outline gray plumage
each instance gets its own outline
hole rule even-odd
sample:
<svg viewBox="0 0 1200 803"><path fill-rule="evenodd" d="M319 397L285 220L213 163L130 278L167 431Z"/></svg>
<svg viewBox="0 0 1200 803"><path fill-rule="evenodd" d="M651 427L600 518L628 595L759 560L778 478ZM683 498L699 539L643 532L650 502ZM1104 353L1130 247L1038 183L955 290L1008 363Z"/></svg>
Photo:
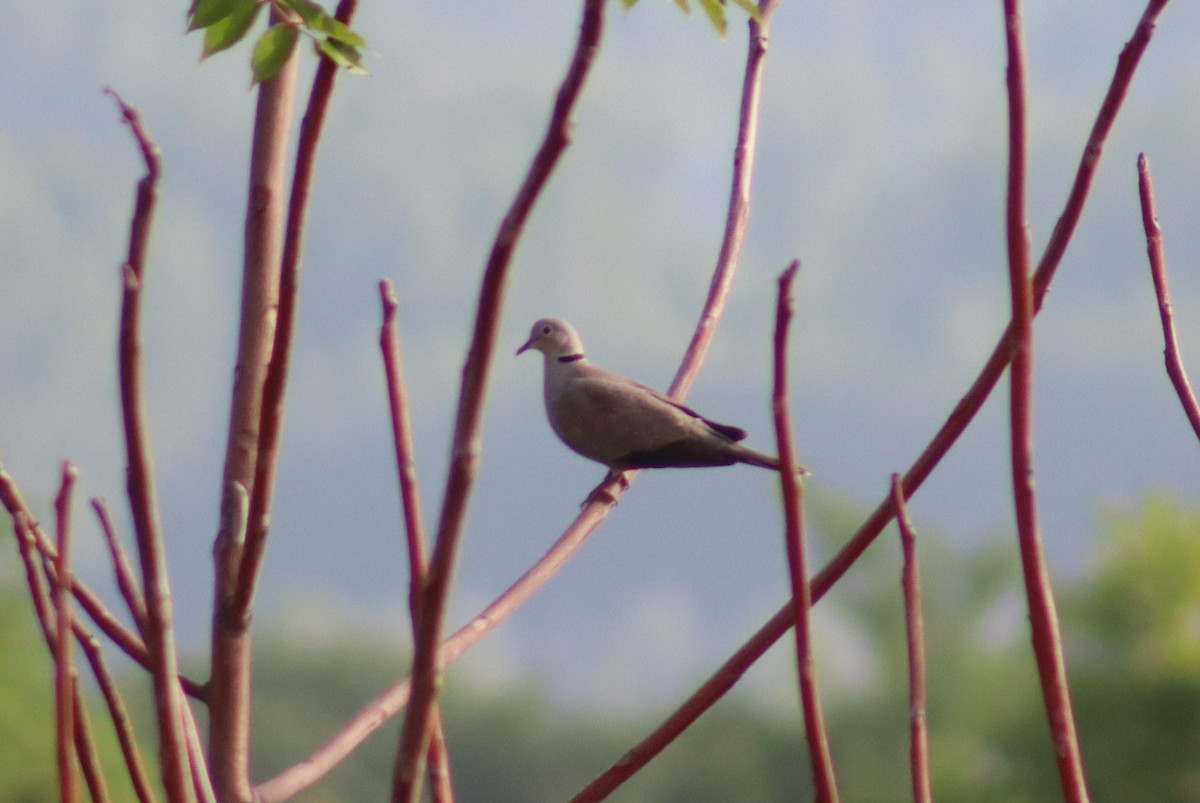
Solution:
<svg viewBox="0 0 1200 803"><path fill-rule="evenodd" d="M644 385L591 364L584 355L581 340L572 326L563 319L545 318L534 323L528 341L518 349L517 355L531 349L544 354L544 400L551 428L568 447L583 456L606 465L615 474L629 469L722 466L740 463L778 470L778 459L740 444L747 433L739 428L714 422Z"/></svg>

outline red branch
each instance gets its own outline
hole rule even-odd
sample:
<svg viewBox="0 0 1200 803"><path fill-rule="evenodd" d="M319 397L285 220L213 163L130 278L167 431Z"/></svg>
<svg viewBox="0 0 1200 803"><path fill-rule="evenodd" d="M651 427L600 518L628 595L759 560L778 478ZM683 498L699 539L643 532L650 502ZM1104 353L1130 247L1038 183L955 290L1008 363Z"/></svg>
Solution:
<svg viewBox="0 0 1200 803"><path fill-rule="evenodd" d="M902 584L904 597L909 676L910 718L910 759L914 803L932 803L932 796L929 768L929 754L926 712L926 678L925 641L919 565L915 547L915 532L906 507L899 474L892 474L892 502L896 510L903 556Z"/></svg>
<svg viewBox="0 0 1200 803"><path fill-rule="evenodd" d="M439 650L453 567L459 548L467 503L479 462L483 401L499 328L499 316L514 248L534 204L570 140L570 117L595 57L603 29L604 0L585 0L579 38L566 77L560 87L545 137L495 239L482 280L473 336L464 370L451 453L452 457L435 541L420 610L421 621L415 644L413 668L413 699L406 716L396 760L392 801L414 803L419 798L421 761L428 742L441 662Z"/></svg>
<svg viewBox="0 0 1200 803"><path fill-rule="evenodd" d="M1034 438L1033 425L1034 307L1030 265L1030 240L1026 217L1026 60L1018 0L1005 0L1006 44L1008 55L1009 164L1006 221L1014 351L1011 365L1010 415L1013 497L1035 657L1064 796L1070 803L1086 803L1088 797L1071 702L1057 613L1039 526L1033 464Z"/></svg>
<svg viewBox="0 0 1200 803"><path fill-rule="evenodd" d="M839 797L817 686L812 649L811 614L811 597L808 583L803 505L803 489L797 471L798 463L794 454L787 375L787 336L793 309L791 286L800 261L793 261L780 277L774 340L774 389L772 398L780 467L780 478L786 527L785 542L792 592L799 689L815 789L815 800L819 803L836 803Z"/></svg>
<svg viewBox="0 0 1200 803"><path fill-rule="evenodd" d="M1139 192L1150 267L1158 304L1164 340L1164 358L1166 370L1186 415L1197 437L1200 438L1200 408L1187 376L1179 350L1172 312L1161 229L1158 221L1154 191L1148 162L1144 154L1138 154Z"/></svg>
<svg viewBox="0 0 1200 803"><path fill-rule="evenodd" d="M187 758L183 731L180 698L174 693L178 671L172 624L172 609L145 408L144 372L141 337L141 290L144 284L147 252L160 170L159 150L146 131L136 111L111 90L105 90L114 98L140 149L148 172L138 185L130 233L128 257L123 267L123 290L119 342L119 370L123 420L128 464L128 493L145 589L147 614L147 643L154 686L164 788L170 801L188 800Z"/></svg>
<svg viewBox="0 0 1200 803"><path fill-rule="evenodd" d="M145 638L146 630L146 619L145 600L135 575L133 567L117 533L104 501L100 499L92 499L91 504L101 526L102 532L109 550L119 590L140 634Z"/></svg>
<svg viewBox="0 0 1200 803"><path fill-rule="evenodd" d="M155 797L152 784L146 770L133 732L133 728L123 699L116 684L104 661L99 640L76 624L76 635L107 705L110 718L113 724L131 782L139 803L154 803Z"/></svg>
<svg viewBox="0 0 1200 803"><path fill-rule="evenodd" d="M380 346L384 362L401 498L404 518L410 577L409 590L410 620L415 640L420 623L420 608L427 567L425 548L426 539L421 510L414 446L409 414L408 396L404 380L397 315L398 303L392 283L384 278L379 285L383 316L380 334ZM428 754L430 793L433 803L449 803L453 798L449 759L440 710L435 706Z"/></svg>
<svg viewBox="0 0 1200 803"><path fill-rule="evenodd" d="M57 581L53 594L55 609L55 644L54 642L57 763L61 800L74 802L77 798L76 781L73 766L72 744L74 733L74 662L72 650L72 616L70 587L71 567L70 563L71 545L70 509L72 491L78 475L77 469L69 463L63 463L60 489L55 501L56 527L58 554L56 569Z"/></svg>

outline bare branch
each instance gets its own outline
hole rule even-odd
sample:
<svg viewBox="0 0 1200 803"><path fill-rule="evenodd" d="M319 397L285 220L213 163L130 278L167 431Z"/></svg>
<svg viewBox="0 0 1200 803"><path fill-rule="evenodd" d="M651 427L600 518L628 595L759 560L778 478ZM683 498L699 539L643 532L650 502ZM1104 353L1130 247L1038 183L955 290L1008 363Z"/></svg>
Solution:
<svg viewBox="0 0 1200 803"><path fill-rule="evenodd" d="M110 798L102 769L102 763L96 747L90 720L79 687L78 673L73 666L70 675L74 713L72 723L73 740L83 777L93 803L109 803ZM62 796L62 800L74 800L73 792L71 797Z"/></svg>
<svg viewBox="0 0 1200 803"><path fill-rule="evenodd" d="M115 680L105 664L98 639L77 624L75 633L99 686L108 708L110 719L113 724L131 782L139 803L154 803L156 798L135 738L128 712Z"/></svg>
<svg viewBox="0 0 1200 803"><path fill-rule="evenodd" d="M819 803L837 803L839 793L818 693L812 648L810 588L807 579L806 542L803 509L803 491L793 445L787 373L787 342L789 325L793 310L791 285L801 263L793 261L780 277L774 339L774 389L772 399L779 458L779 471L786 528L785 542L792 593L799 690L815 790L815 800Z"/></svg>
<svg viewBox="0 0 1200 803"><path fill-rule="evenodd" d="M560 88L543 141L522 184L499 229L484 271L471 343L464 371L451 452L451 464L420 610L420 625L415 643L413 671L413 700L406 716L397 757L393 785L393 801L415 803L420 793L421 760L427 746L440 669L439 650L452 573L460 542L467 503L478 467L484 396L499 328L499 319L513 250L530 212L570 140L570 118L596 54L603 29L604 0L585 0L579 38L566 76Z"/></svg>
<svg viewBox="0 0 1200 803"><path fill-rule="evenodd" d="M932 803L926 711L926 676L925 641L919 565L915 548L915 533L905 502L899 474L892 474L892 502L896 510L903 555L902 585L904 595L909 676L910 722L910 758L914 803Z"/></svg>
<svg viewBox="0 0 1200 803"><path fill-rule="evenodd" d="M414 455L414 447L409 416L408 398L404 383L397 317L398 304L392 283L387 279L380 281L379 288L383 310L383 322L380 333L380 345L384 361L401 499L405 524L410 573L409 606L414 615L420 604L422 578L426 569L425 534ZM413 620L414 633L418 622Z"/></svg>
<svg viewBox="0 0 1200 803"><path fill-rule="evenodd" d="M1158 221L1154 191L1148 161L1144 154L1139 154L1138 160L1139 182L1139 194L1151 273L1157 298L1164 340L1164 359L1167 372L1186 415L1197 437L1200 438L1200 406L1192 389L1179 350L1173 318L1161 229Z"/></svg>
<svg viewBox="0 0 1200 803"><path fill-rule="evenodd" d="M178 672L172 622L173 618L145 406L144 373L141 345L141 290L144 284L148 244L160 170L159 152L144 127L137 112L111 90L106 90L118 105L142 153L148 172L138 184L130 235L128 257L122 268L123 286L119 343L119 369L122 411L128 466L128 491L146 597L147 619L147 643L154 685L164 789L171 801L188 801L187 766L180 709L174 690Z"/></svg>
<svg viewBox="0 0 1200 803"><path fill-rule="evenodd" d="M73 763L72 743L75 729L75 708L74 662L72 648L72 616L70 587L71 567L70 563L71 547L70 507L72 491L78 475L77 469L69 463L63 463L60 488L55 501L56 527L58 554L56 569L58 581L53 591L55 610L55 639L53 647L55 670L56 736L58 778L61 799L72 803L78 798Z"/></svg>
<svg viewBox="0 0 1200 803"><path fill-rule="evenodd" d="M1009 125L1009 154L1007 224L1008 259L1012 305L1013 352L1010 387L1010 425L1014 505L1035 657L1065 801L1086 803L1088 796L1070 697L1057 613L1039 528L1033 462L1034 437L1033 428L1034 303L1030 264L1030 240L1026 216L1026 60L1018 0L1004 0L1008 61L1007 78Z"/></svg>
<svg viewBox="0 0 1200 803"><path fill-rule="evenodd" d="M422 517L407 394L404 381L397 316L398 302L391 282L385 278L379 285L383 316L380 334L380 346L384 361L401 498L404 517L410 576L409 593L410 622L415 640L420 620L419 613L427 568L425 552L426 539ZM440 711L435 707L427 758L431 799L436 803L448 803L453 797L449 757Z"/></svg>
<svg viewBox="0 0 1200 803"><path fill-rule="evenodd" d="M670 387L669 396L680 400L687 394L701 366L730 292L741 254L750 213L750 197L757 150L757 139L764 59L767 50L769 26L778 0L759 0L759 20L749 19L749 41L743 83L733 170L724 236L706 301L684 359Z"/></svg>

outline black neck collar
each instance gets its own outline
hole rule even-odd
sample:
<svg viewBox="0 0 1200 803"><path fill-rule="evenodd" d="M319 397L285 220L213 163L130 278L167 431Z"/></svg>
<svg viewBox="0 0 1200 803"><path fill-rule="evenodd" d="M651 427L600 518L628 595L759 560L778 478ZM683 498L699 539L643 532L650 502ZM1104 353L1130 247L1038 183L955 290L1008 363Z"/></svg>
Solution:
<svg viewBox="0 0 1200 803"><path fill-rule="evenodd" d="M578 361L584 359L584 353L575 353L561 356L557 358L560 363L569 363Z"/></svg>

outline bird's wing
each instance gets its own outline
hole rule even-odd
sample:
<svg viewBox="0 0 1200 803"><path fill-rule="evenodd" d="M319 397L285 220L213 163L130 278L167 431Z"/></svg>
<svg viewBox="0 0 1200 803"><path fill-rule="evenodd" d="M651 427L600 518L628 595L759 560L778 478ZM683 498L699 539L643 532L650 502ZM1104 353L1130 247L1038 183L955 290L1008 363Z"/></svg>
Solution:
<svg viewBox="0 0 1200 803"><path fill-rule="evenodd" d="M666 404L671 406L690 417L699 420L716 432L733 441L741 441L747 437L747 432L739 427L716 422L701 415L690 408L647 386L632 380L624 379L629 383L636 386Z"/></svg>

